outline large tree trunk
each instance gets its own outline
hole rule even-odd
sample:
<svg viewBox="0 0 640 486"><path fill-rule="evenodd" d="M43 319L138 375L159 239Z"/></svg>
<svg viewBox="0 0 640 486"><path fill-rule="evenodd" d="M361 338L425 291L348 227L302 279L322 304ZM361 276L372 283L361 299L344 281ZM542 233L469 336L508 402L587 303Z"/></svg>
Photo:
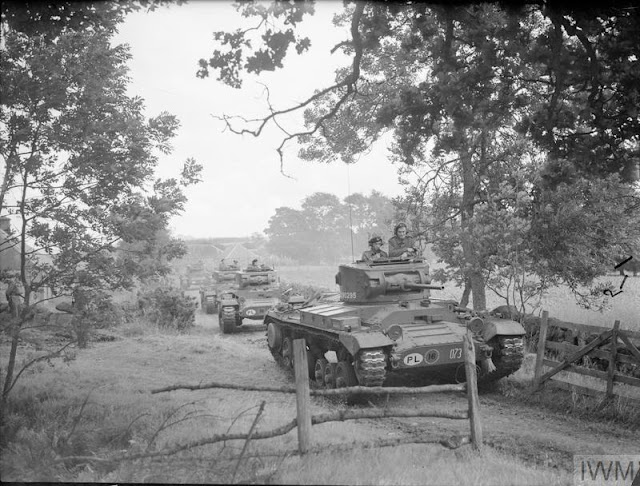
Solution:
<svg viewBox="0 0 640 486"><path fill-rule="evenodd" d="M470 152L465 150L460 150L459 153L461 162L463 183L463 190L461 220L461 239L464 258L466 265L470 269L466 271L466 277L470 284L473 301L473 310L486 310L486 301L485 284L480 265L478 259L478 255L471 234L475 192L475 173Z"/></svg>
<svg viewBox="0 0 640 486"><path fill-rule="evenodd" d="M463 307L467 307L468 305L471 292L471 284L469 278L465 279L465 280L463 293L460 302L460 306Z"/></svg>

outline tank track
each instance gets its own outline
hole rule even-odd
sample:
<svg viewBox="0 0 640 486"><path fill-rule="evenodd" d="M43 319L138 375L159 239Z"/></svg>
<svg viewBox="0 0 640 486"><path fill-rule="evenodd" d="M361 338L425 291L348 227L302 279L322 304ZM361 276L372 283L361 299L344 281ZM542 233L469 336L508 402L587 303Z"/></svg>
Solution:
<svg viewBox="0 0 640 486"><path fill-rule="evenodd" d="M224 334L231 333L235 330L237 321L236 312L230 313L223 312L219 317L221 330L222 330Z"/></svg>
<svg viewBox="0 0 640 486"><path fill-rule="evenodd" d="M379 348L360 351L357 356L354 363L354 370L360 386L373 387L382 385L386 377L386 358L383 350ZM267 346L275 361L281 366L283 366L283 359L281 353L277 350ZM264 323L272 322L278 325L283 329L290 328L287 324L284 324L275 320L269 319ZM336 339L332 339L337 343L340 342ZM310 368L310 378L312 373Z"/></svg>
<svg viewBox="0 0 640 486"><path fill-rule="evenodd" d="M362 351L358 354L356 369L356 375L361 386L373 387L374 386L381 386L385 380L386 370L386 362L384 353L382 349L370 349Z"/></svg>
<svg viewBox="0 0 640 486"><path fill-rule="evenodd" d="M497 339L498 349L494 347L492 360L496 368L493 372L480 374L478 378L478 382L483 384L496 381L517 371L520 367L524 359L524 342L522 336L499 336Z"/></svg>

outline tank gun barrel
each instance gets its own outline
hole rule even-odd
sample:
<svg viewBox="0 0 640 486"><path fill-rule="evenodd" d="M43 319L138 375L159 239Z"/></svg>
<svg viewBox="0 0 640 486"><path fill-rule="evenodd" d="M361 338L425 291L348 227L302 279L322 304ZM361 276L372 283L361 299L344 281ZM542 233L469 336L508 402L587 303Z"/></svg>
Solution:
<svg viewBox="0 0 640 486"><path fill-rule="evenodd" d="M445 286L439 285L423 284L415 283L405 282L400 286L404 290L427 290L425 289L434 290L443 290Z"/></svg>

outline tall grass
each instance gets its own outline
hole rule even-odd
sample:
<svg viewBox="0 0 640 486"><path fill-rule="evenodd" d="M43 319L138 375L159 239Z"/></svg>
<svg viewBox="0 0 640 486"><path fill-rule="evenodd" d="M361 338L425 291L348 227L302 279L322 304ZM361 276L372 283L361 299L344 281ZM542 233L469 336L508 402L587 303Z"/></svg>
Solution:
<svg viewBox="0 0 640 486"><path fill-rule="evenodd" d="M402 445L391 448L365 449L355 444L347 451L329 452L286 459L272 479L272 484L338 484L361 485L507 485L562 485L571 481L567 474L528 466L510 457L488 450L481 455L476 454L469 448L453 451L434 445Z"/></svg>

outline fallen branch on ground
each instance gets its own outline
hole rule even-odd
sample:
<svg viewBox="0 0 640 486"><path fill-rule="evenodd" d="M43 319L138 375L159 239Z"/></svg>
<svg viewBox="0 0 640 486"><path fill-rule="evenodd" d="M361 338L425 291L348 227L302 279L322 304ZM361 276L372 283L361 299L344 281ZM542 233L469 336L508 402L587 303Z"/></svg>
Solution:
<svg viewBox="0 0 640 486"><path fill-rule="evenodd" d="M237 472L243 457L248 447L249 443L252 438L252 435L262 413L264 409L266 402L262 401L256 416L251 426L249 431L244 445L237 462L234 470L232 478L231 483L235 483L235 480Z"/></svg>
<svg viewBox="0 0 640 486"><path fill-rule="evenodd" d="M338 395L359 394L363 393L375 395L383 395L391 393L396 394L417 394L451 392L462 392L466 390L466 384L448 384L446 385L433 385L421 387L372 387L356 386L347 388L327 389L311 389L310 394L314 396L325 396ZM258 385L245 385L225 383L211 382L210 383L193 385L187 384L178 384L151 390L151 394L154 394L184 389L189 390L199 390L215 388L240 390L249 391L262 391L286 393L296 393L295 387L287 385L280 386Z"/></svg>
<svg viewBox="0 0 640 486"><path fill-rule="evenodd" d="M464 410L441 412L430 410L398 410L376 409L374 410L345 410L312 416L312 424L320 424L335 421L396 417L432 417L454 419L468 419L468 411ZM90 456L82 459L105 462L126 461L172 455L194 448L230 440L245 440L249 437L247 433L235 433L233 434L216 434L212 436L183 444L173 448L160 451L118 457L111 459L104 459ZM287 434L297 426L297 418L288 423L270 431L257 432L251 433L251 439L255 440L271 438ZM433 441L449 447L441 438ZM432 440L420 440L415 443L432 442Z"/></svg>

